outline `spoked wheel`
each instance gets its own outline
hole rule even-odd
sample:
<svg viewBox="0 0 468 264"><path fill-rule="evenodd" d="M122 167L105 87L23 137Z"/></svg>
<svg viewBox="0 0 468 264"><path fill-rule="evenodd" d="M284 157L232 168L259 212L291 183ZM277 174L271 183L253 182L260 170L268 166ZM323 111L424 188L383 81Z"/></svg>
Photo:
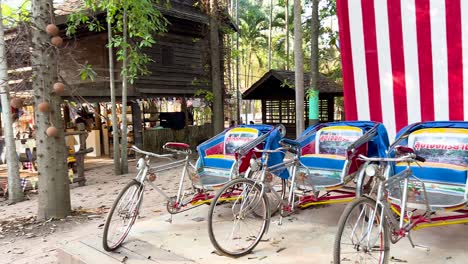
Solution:
<svg viewBox="0 0 468 264"><path fill-rule="evenodd" d="M143 195L143 185L136 180L132 180L129 184L128 183L119 194L107 216L106 222L104 227L103 240L103 248L107 251L112 251L120 247L127 236L138 215Z"/></svg>
<svg viewBox="0 0 468 264"><path fill-rule="evenodd" d="M232 181L226 184L217 194L210 206L208 217L208 231L211 242L218 252L231 257L239 257L250 253L260 241L268 225L270 215L267 197L262 191L260 186L250 179L241 178Z"/></svg>
<svg viewBox="0 0 468 264"><path fill-rule="evenodd" d="M287 185L287 181L271 173L267 173L265 181L268 183L265 187L264 191L267 197L269 205L270 211L270 215L273 215L278 212L282 204L282 202L286 196L286 191L288 187ZM255 181L260 179L262 173L262 169L258 171L252 172L247 177Z"/></svg>
<svg viewBox="0 0 468 264"><path fill-rule="evenodd" d="M367 197L362 197L348 204L341 216L338 226L339 228L335 239L334 250L334 263L338 264L343 263L373 263L384 264L388 263L390 245L388 227L386 224L385 217L381 219L380 208L376 214L376 202ZM380 228L381 220L383 223Z"/></svg>

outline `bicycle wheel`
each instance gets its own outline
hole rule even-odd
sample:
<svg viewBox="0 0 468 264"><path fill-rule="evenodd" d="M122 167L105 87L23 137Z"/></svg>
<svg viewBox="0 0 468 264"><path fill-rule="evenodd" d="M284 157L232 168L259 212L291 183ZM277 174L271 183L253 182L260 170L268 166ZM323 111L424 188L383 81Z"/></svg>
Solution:
<svg viewBox="0 0 468 264"><path fill-rule="evenodd" d="M270 214L271 216L277 213L282 204L283 199L285 198L287 185L286 180L283 179L269 172L266 177L266 182L269 183L265 185L265 193L267 197L270 210ZM250 172L247 178L257 181L259 180L263 171L259 170L260 171Z"/></svg>
<svg viewBox="0 0 468 264"><path fill-rule="evenodd" d="M338 231L335 239L334 250L334 264L347 263L373 263L384 264L388 263L390 245L388 227L385 218L381 219L380 208L375 214L376 206L376 202L367 197L362 197L348 204L340 218ZM375 219L370 223L371 218Z"/></svg>
<svg viewBox="0 0 468 264"><path fill-rule="evenodd" d="M232 181L226 184L217 194L210 206L208 217L208 231L211 242L218 252L231 257L239 257L250 253L260 241L268 225L270 215L267 197L262 191L260 186L250 179L241 178Z"/></svg>
<svg viewBox="0 0 468 264"><path fill-rule="evenodd" d="M103 234L103 248L107 251L112 251L120 247L127 236L138 215L143 195L143 185L139 182L135 180L130 181L119 194L107 216Z"/></svg>

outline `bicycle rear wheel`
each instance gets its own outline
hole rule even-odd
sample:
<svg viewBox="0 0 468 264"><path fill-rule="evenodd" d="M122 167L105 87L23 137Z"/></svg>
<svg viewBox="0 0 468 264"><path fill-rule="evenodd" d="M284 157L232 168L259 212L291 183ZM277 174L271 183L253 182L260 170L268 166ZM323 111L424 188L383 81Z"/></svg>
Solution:
<svg viewBox="0 0 468 264"><path fill-rule="evenodd" d="M231 257L239 257L248 254L257 246L268 226L270 214L267 197L262 191L260 186L250 179L241 178L227 183L217 194L210 206L208 217L208 231L211 242L218 252Z"/></svg>
<svg viewBox="0 0 468 264"><path fill-rule="evenodd" d="M381 218L381 208L376 213L376 202L367 197L362 197L348 204L340 218L338 231L335 239L334 250L334 263L338 264L343 263L373 263L384 264L388 263L390 245L388 228L385 217ZM373 219L372 223L369 221Z"/></svg>
<svg viewBox="0 0 468 264"><path fill-rule="evenodd" d="M143 196L143 185L139 182L133 179L129 184L128 183L119 194L107 216L103 234L103 248L107 251L112 251L120 247L127 236L139 213L139 210Z"/></svg>
<svg viewBox="0 0 468 264"><path fill-rule="evenodd" d="M264 192L267 197L270 210L270 215L272 216L278 212L286 195L286 189L288 188L287 184L287 180L281 178L272 173L267 172L266 181L269 184L265 184ZM250 172L247 178L251 179L255 181L260 179L263 172L262 169L254 172Z"/></svg>

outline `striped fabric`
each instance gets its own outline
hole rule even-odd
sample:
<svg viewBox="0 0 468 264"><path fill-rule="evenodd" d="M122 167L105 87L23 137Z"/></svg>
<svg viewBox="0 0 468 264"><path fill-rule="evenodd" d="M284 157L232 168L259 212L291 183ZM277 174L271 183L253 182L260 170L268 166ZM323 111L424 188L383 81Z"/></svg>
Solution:
<svg viewBox="0 0 468 264"><path fill-rule="evenodd" d="M346 118L350 120L370 120L384 123L392 139L396 131L408 124L421 121L442 120L463 120L468 117L468 78L464 78L468 73L468 1L464 0L337 0L337 10L339 22L340 40L343 68L343 76Z"/></svg>

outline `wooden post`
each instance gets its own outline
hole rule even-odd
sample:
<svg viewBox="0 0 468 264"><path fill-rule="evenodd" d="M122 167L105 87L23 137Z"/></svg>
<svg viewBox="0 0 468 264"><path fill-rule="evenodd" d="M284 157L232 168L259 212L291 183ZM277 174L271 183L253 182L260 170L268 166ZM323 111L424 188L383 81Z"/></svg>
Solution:
<svg viewBox="0 0 468 264"><path fill-rule="evenodd" d="M143 144L143 137L142 132L143 134L142 120L141 109L138 103L139 102L133 102L132 100L131 105L132 113L133 131L134 139L134 143L138 148L142 148Z"/></svg>
<svg viewBox="0 0 468 264"><path fill-rule="evenodd" d="M84 174L84 162L85 154L78 154L77 156L76 154L77 170L77 181L79 182L79 186L84 186L86 181ZM89 134L85 132L85 129L80 129L81 131L86 133L81 133L79 136L79 141L80 145L79 152L84 152L86 149L86 139L88 135Z"/></svg>

